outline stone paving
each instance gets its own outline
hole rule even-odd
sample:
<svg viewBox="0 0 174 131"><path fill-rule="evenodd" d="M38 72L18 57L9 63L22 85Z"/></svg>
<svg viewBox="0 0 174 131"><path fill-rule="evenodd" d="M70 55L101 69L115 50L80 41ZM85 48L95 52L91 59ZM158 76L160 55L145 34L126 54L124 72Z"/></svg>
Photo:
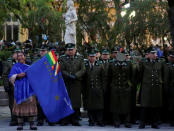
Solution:
<svg viewBox="0 0 174 131"><path fill-rule="evenodd" d="M38 130L43 131L139 131L157 131L157 130L157 129L153 129L149 126L148 126L144 129L138 129L138 125L134 125L133 128L127 129L122 126L121 127L117 129L112 126L100 127L94 126L96 127L89 127L88 124L87 119L85 118L80 122L82 125L81 127L67 126L59 126L59 125L51 127L46 124L44 126L40 127L38 127ZM16 127L12 127L8 126L10 118L10 111L8 107L6 106L0 106L0 131L15 131L16 129ZM161 128L159 129L158 130L159 131L174 131L174 127L171 127L167 125L160 125ZM29 130L29 126L27 123L24 127L24 130Z"/></svg>

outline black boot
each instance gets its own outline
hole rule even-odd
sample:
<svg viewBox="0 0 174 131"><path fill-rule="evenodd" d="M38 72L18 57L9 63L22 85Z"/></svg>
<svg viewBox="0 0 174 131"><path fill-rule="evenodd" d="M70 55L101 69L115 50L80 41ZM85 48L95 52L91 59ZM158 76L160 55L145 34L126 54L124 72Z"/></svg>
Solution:
<svg viewBox="0 0 174 131"><path fill-rule="evenodd" d="M48 125L51 126L55 126L57 124L49 122L48 121Z"/></svg>
<svg viewBox="0 0 174 131"><path fill-rule="evenodd" d="M17 130L23 130L23 124L21 123L19 124L18 125Z"/></svg>
<svg viewBox="0 0 174 131"><path fill-rule="evenodd" d="M44 125L44 121L40 120L39 120L37 124L37 126L43 126Z"/></svg>
<svg viewBox="0 0 174 131"><path fill-rule="evenodd" d="M104 127L105 126L103 122L98 122L97 125L101 127Z"/></svg>
<svg viewBox="0 0 174 131"><path fill-rule="evenodd" d="M120 126L120 122L116 121L114 123L114 127L117 128L121 127Z"/></svg>
<svg viewBox="0 0 174 131"><path fill-rule="evenodd" d="M74 126L81 126L79 122L77 121L72 121L71 125L72 124Z"/></svg>
<svg viewBox="0 0 174 131"><path fill-rule="evenodd" d="M144 129L145 127L145 126L144 122L141 122L139 126L139 129Z"/></svg>
<svg viewBox="0 0 174 131"><path fill-rule="evenodd" d="M151 125L151 128L158 129L159 129L159 128L158 124L155 123Z"/></svg>
<svg viewBox="0 0 174 131"><path fill-rule="evenodd" d="M95 123L93 122L89 122L89 126L95 126Z"/></svg>
<svg viewBox="0 0 174 131"><path fill-rule="evenodd" d="M37 130L37 128L34 124L34 122L30 122L30 130Z"/></svg>
<svg viewBox="0 0 174 131"><path fill-rule="evenodd" d="M127 128L131 128L132 127L130 123L127 122L123 125Z"/></svg>

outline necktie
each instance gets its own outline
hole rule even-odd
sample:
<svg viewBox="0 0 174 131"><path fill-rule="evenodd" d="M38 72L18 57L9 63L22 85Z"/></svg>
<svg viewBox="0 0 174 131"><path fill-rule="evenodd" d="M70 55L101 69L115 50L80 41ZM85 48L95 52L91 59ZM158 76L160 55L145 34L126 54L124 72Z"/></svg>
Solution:
<svg viewBox="0 0 174 131"><path fill-rule="evenodd" d="M93 70L93 66L95 65L91 64L91 70Z"/></svg>

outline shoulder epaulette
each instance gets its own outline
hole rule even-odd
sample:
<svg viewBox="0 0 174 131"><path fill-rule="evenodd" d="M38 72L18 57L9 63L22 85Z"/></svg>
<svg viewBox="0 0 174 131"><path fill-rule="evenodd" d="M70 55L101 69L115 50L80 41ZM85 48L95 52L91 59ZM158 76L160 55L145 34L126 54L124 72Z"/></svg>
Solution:
<svg viewBox="0 0 174 131"><path fill-rule="evenodd" d="M88 59L84 59L84 63L86 67L87 66L89 65L89 60Z"/></svg>

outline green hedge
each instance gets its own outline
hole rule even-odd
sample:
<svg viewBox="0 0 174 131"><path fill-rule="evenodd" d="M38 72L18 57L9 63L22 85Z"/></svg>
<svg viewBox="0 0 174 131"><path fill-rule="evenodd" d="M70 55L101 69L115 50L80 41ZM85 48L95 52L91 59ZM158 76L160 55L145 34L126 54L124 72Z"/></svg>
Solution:
<svg viewBox="0 0 174 131"><path fill-rule="evenodd" d="M12 52L11 51L7 51L3 50L4 51L0 51L0 60L7 60L12 54Z"/></svg>

